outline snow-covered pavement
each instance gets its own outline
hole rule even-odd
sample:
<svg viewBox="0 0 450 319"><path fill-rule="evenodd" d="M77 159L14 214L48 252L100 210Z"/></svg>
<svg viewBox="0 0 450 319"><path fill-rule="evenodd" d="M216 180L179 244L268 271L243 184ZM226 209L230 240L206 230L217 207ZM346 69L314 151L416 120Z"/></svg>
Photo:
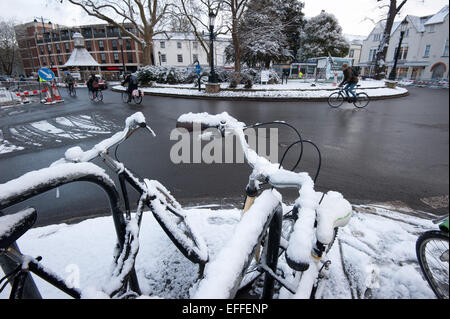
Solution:
<svg viewBox="0 0 450 319"><path fill-rule="evenodd" d="M355 206L353 216L349 224L339 232L338 239L329 254L331 260L330 277L318 295L322 298L366 298L387 299L434 298L434 294L422 277L415 255L415 242L421 233L437 227L430 220L396 212L389 207L371 206ZM43 256L43 263L61 276L79 284L84 292L95 291L105 283L112 261L112 255L116 236L111 216L87 220L75 225L63 224L31 229L18 242L23 253L33 256ZM151 214L145 214L140 237L140 248L136 268L143 292L148 296L173 299L191 297L193 292L192 286L195 282L198 268L183 257L160 228ZM206 240L212 260L230 237L240 219L240 211L236 209L221 209L215 210L211 207L187 209L188 213ZM44 297L49 298L66 298L65 295L37 279L37 283ZM8 294L7 288L0 296L7 299Z"/></svg>

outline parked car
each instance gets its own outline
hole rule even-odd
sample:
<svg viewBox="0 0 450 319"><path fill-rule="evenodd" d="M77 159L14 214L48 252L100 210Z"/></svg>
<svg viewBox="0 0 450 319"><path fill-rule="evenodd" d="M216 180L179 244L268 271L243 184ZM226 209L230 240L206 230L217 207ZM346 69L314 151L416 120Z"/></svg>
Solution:
<svg viewBox="0 0 450 319"><path fill-rule="evenodd" d="M13 81L13 79L9 77L5 76L0 76L0 82L8 82Z"/></svg>
<svg viewBox="0 0 450 319"><path fill-rule="evenodd" d="M106 90L108 87L108 82L104 79L100 76L102 75L96 75L97 80L98 78L99 85L99 89L104 90Z"/></svg>

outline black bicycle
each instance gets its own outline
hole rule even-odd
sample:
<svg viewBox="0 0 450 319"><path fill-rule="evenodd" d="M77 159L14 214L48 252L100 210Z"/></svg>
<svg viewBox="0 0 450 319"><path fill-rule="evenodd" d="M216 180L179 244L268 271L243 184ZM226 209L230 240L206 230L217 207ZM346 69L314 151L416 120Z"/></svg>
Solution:
<svg viewBox="0 0 450 319"><path fill-rule="evenodd" d="M89 99L94 102L99 102L103 101L103 94L101 89L96 89L98 90L88 90Z"/></svg>
<svg viewBox="0 0 450 319"><path fill-rule="evenodd" d="M141 104L143 100L143 93L141 90L137 90L139 94L135 95L131 94L126 91L124 92L122 92L122 101L125 103L129 103L129 101L134 101L135 104Z"/></svg>
<svg viewBox="0 0 450 319"><path fill-rule="evenodd" d="M141 292L134 267L135 261L139 248L139 233L145 206L151 211L159 224L178 249L187 259L199 265L199 275L200 277L209 258L208 249L202 237L195 232L189 222L187 214L164 186L158 182L140 178L127 169L117 158L113 160L108 151L115 146L117 154L117 148L138 129L144 128L155 134L146 123L142 113L137 113L127 119L125 129L97 145L89 151L84 152L78 147L70 149L65 153L65 158L53 163L51 167L23 175L17 179L0 185L0 209L4 209L55 188L74 182L91 182L101 187L108 196L118 240L114 256L114 266L110 275L111 281L102 291L113 298L133 298L139 296ZM28 296L39 298L40 294L27 273L32 272L62 291L75 298L83 296L80 290L69 286L63 280L41 265L40 260L22 255L15 242L20 237L33 226L37 214L35 209L28 209L15 214L0 217L0 225L9 225L0 229L0 266L4 269L5 277L0 280L0 293L8 282L12 284L10 298L14 299ZM99 157L118 175L125 208L124 212L119 208L120 196L112 181L100 167L88 162ZM126 184L127 183L140 195L134 218L132 214Z"/></svg>
<svg viewBox="0 0 450 319"><path fill-rule="evenodd" d="M344 88L340 88L338 92L335 92L330 95L328 99L328 104L333 108L337 108L343 105L345 103L343 102L353 103L355 107L360 108L364 108L370 103L370 99L368 95L364 92L362 92L356 93L356 99L352 96L348 95L347 91L344 90ZM359 85L356 87L358 88L361 86Z"/></svg>
<svg viewBox="0 0 450 319"><path fill-rule="evenodd" d="M441 219L436 220L435 223L441 223L439 226L439 230L434 230L423 233L418 239L416 243L416 254L423 274L438 299L449 299L449 221L448 216Z"/></svg>
<svg viewBox="0 0 450 319"><path fill-rule="evenodd" d="M73 84L68 84L67 87L67 91L69 96L74 97L76 96L76 92L75 85Z"/></svg>

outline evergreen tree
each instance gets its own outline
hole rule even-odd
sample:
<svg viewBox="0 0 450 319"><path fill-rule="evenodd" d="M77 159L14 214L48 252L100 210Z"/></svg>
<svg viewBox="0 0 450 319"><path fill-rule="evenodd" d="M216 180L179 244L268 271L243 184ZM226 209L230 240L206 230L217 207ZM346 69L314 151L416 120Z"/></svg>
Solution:
<svg viewBox="0 0 450 319"><path fill-rule="evenodd" d="M304 13L301 11L304 7L304 2L297 0L280 0L278 5L279 7L279 12L283 26L283 32L285 35L288 45L288 49L293 52L293 55L296 59L299 48L299 44L300 32L303 28L305 23L304 17Z"/></svg>
<svg viewBox="0 0 450 319"><path fill-rule="evenodd" d="M250 0L247 9L239 26L239 34L241 38L242 48L242 62L246 63L249 67L263 66L269 68L272 61L278 61L283 59L285 51L287 45L286 36L283 31L283 25L279 11L279 0ZM226 51L228 58L232 61L234 49L231 44Z"/></svg>
<svg viewBox="0 0 450 319"><path fill-rule="evenodd" d="M300 52L299 54L302 60L314 57L326 56L330 55L336 57L343 57L347 55L349 51L349 44L342 35L342 29L334 15L323 12L317 16L307 20L304 28L300 33Z"/></svg>

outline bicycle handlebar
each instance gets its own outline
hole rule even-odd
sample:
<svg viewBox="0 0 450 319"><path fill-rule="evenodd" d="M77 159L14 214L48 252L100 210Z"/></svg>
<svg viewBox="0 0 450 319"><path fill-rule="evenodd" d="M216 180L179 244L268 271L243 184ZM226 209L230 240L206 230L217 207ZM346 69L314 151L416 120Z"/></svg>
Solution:
<svg viewBox="0 0 450 319"><path fill-rule="evenodd" d="M65 157L55 162L50 166L52 166L64 163L88 162L99 156L103 153L105 153L111 148L116 145L120 144L133 134L137 129L141 128L145 128L149 130L153 136L157 136L151 128L146 122L144 115L140 112L138 112L127 118L125 122L125 126L124 130L117 133L111 137L97 144L90 150L84 151L79 147L75 147L68 149L65 153Z"/></svg>
<svg viewBox="0 0 450 319"><path fill-rule="evenodd" d="M244 130L246 127L245 123L239 121L231 116L226 112L215 115L211 115L207 113L190 113L180 116L177 122L177 127L184 128L189 130L196 129L195 124L201 130L209 128L217 128L223 137L229 133L235 134L239 142L246 160L253 170L250 178L259 179L263 179L274 187L281 188L301 188L305 183L312 182L312 180L307 173L297 173L280 168L279 164L271 162L265 158L258 155L254 150L250 148L245 138Z"/></svg>

